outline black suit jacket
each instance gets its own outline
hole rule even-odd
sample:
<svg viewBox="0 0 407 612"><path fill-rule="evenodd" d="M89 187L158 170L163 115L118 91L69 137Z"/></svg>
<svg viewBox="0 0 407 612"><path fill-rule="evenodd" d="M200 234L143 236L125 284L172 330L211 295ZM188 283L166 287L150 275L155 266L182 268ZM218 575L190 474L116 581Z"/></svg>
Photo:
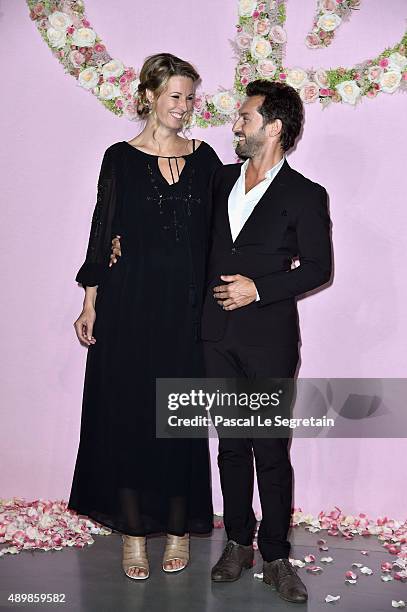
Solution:
<svg viewBox="0 0 407 612"><path fill-rule="evenodd" d="M228 321L233 318L235 339L246 345L282 346L298 342L299 336L296 297L320 286L331 278L331 257L330 220L327 208L327 194L325 189L293 170L286 161L244 225L236 240L232 241L228 213L228 197L240 173L242 164L233 164L220 167L215 172L212 182L211 242L207 277L208 281L203 309L202 324L202 339L215 341L223 338ZM219 275L239 274L251 278L256 285L261 300L232 311L225 311L217 303L213 296L213 286L224 284ZM291 262L294 257L299 257L300 266L291 271Z"/></svg>

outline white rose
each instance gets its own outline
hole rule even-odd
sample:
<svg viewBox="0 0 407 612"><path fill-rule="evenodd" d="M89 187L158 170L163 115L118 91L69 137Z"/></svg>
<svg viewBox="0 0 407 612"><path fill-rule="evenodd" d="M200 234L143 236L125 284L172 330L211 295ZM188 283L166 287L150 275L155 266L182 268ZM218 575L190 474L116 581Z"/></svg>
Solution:
<svg viewBox="0 0 407 612"><path fill-rule="evenodd" d="M401 54L397 52L393 53L389 56L389 62L388 69L393 70L397 70L404 71L404 70L407 66L407 57L406 57Z"/></svg>
<svg viewBox="0 0 407 612"><path fill-rule="evenodd" d="M76 29L72 36L72 40L73 44L79 47L91 47L95 44L96 38L96 34L94 30L90 28L82 28L84 27Z"/></svg>
<svg viewBox="0 0 407 612"><path fill-rule="evenodd" d="M130 82L130 91L133 96L137 96L138 94L138 85L140 84L140 80L141 79L137 78Z"/></svg>
<svg viewBox="0 0 407 612"><path fill-rule="evenodd" d="M308 77L306 72L300 68L292 68L287 73L286 83L294 88L299 89L308 81Z"/></svg>
<svg viewBox="0 0 407 612"><path fill-rule="evenodd" d="M56 48L62 48L65 46L66 42L66 36L65 32L63 32L52 27L50 27L47 31L47 35L50 46Z"/></svg>
<svg viewBox="0 0 407 612"><path fill-rule="evenodd" d="M271 45L269 41L260 36L254 36L251 46L251 53L254 58L259 59L264 59L270 55L272 51Z"/></svg>
<svg viewBox="0 0 407 612"><path fill-rule="evenodd" d="M121 94L119 87L118 87L112 83L108 82L105 82L100 85L99 92L99 96L101 99L110 100L114 99L120 96Z"/></svg>
<svg viewBox="0 0 407 612"><path fill-rule="evenodd" d="M336 88L341 97L344 102L351 104L355 104L357 100L360 95L361 91L358 85L353 80L350 80L339 83Z"/></svg>
<svg viewBox="0 0 407 612"><path fill-rule="evenodd" d="M317 22L317 27L325 31L328 32L335 30L341 23L342 19L338 16L340 15L327 13L321 16L320 16Z"/></svg>
<svg viewBox="0 0 407 612"><path fill-rule="evenodd" d="M379 82L381 86L381 90L387 93L392 93L399 87L401 80L401 74L400 70L388 70L382 74Z"/></svg>
<svg viewBox="0 0 407 612"><path fill-rule="evenodd" d="M96 87L98 83L99 79L99 75L97 71L94 67L89 67L80 72L78 78L79 84L86 89L92 89Z"/></svg>
<svg viewBox="0 0 407 612"><path fill-rule="evenodd" d="M315 82L319 85L320 88L328 88L329 85L326 71L322 70L323 69L318 69L315 73L314 78Z"/></svg>
<svg viewBox="0 0 407 612"><path fill-rule="evenodd" d="M239 0L239 15L242 16L251 16L257 6L257 0Z"/></svg>
<svg viewBox="0 0 407 612"><path fill-rule="evenodd" d="M103 77L107 80L110 77L118 77L122 75L124 71L124 67L123 63L119 60L112 59L107 63L103 65L102 70Z"/></svg>
<svg viewBox="0 0 407 612"><path fill-rule="evenodd" d="M215 107L220 113L225 114L232 114L236 109L236 100L229 92L225 91L217 93L213 96L212 101Z"/></svg>
<svg viewBox="0 0 407 612"><path fill-rule="evenodd" d="M69 15L60 11L56 11L49 15L48 20L50 24L54 29L62 32L66 32L67 28L72 25L72 20Z"/></svg>

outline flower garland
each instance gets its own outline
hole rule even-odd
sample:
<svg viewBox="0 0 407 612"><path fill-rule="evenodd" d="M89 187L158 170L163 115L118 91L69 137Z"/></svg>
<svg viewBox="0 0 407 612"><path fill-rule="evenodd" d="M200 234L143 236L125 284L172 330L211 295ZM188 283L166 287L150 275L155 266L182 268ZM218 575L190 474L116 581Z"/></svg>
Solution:
<svg viewBox="0 0 407 612"><path fill-rule="evenodd" d="M335 33L344 20L349 17L352 11L358 9L361 0L318 0L318 10L314 20L313 27L307 36L305 40L307 46L312 49L317 48L328 47L334 39Z"/></svg>
<svg viewBox="0 0 407 612"><path fill-rule="evenodd" d="M391 48L385 50L378 56L348 69L340 67L335 69L325 70L304 69L299 67L289 69L282 66L287 36L284 26L286 18L285 9L285 0L271 0L267 2L259 2L255 0L239 0L239 18L238 32L235 43L239 56L235 81L235 90L242 95L246 86L253 79L260 78L287 83L296 89L306 104L318 100L325 107L332 102L344 102L352 105L364 97L373 98L380 92L392 93L399 89L407 91L407 31L402 40ZM320 0L320 10L322 16L325 6L330 7L328 0ZM344 11L351 5L350 0L346 4ZM340 17L338 12L330 14L331 19L334 14Z"/></svg>
<svg viewBox="0 0 407 612"><path fill-rule="evenodd" d="M285 0L238 0L239 21L233 47L237 57L234 86L211 95L203 93L196 95L193 123L201 127L218 126L232 121L244 98L246 85L252 80L259 78L287 83L296 89L305 103L320 101L324 107L333 102L345 102L353 105L363 97L374 98L379 92L392 93L398 90L407 90L407 31L399 43L385 50L376 57L350 68L339 68L328 70L303 69L298 67L288 68L283 66L287 36L284 26L286 21ZM84 0L26 0L30 10L30 17L34 20L41 35L68 73L75 78L81 86L91 92L105 107L119 116L125 116L130 119L137 119L138 71L111 57L105 45L92 27L85 14ZM339 7L333 10L333 0L319 0L319 14L312 34L325 41L325 47L332 39L332 35L321 37L321 32L333 31L336 23L358 4L357 0L335 0Z"/></svg>

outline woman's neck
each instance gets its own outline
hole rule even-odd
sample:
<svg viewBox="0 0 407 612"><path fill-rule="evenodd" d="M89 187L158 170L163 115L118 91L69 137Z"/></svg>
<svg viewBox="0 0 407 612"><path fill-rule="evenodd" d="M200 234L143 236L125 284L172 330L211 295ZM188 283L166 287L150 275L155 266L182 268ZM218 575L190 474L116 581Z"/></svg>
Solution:
<svg viewBox="0 0 407 612"><path fill-rule="evenodd" d="M148 152L165 156L182 154L186 153L187 143L186 139L179 136L177 131L166 128L163 126L156 126L152 121L148 121L141 133L129 142L138 148L143 149Z"/></svg>

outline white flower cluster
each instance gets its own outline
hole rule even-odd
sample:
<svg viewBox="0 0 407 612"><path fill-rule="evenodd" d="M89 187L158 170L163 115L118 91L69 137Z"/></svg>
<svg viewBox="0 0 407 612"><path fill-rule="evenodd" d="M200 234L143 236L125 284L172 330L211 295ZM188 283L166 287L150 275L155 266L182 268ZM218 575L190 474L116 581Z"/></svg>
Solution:
<svg viewBox="0 0 407 612"><path fill-rule="evenodd" d="M407 58L399 53L395 52L389 56L388 60L381 60L382 65L369 65L367 77L371 82L376 83L380 86L380 91L387 93L394 93L400 85L402 78L402 73L407 70ZM361 89L357 83L353 80L347 80L338 84L336 88L344 102L354 105L361 96Z"/></svg>

